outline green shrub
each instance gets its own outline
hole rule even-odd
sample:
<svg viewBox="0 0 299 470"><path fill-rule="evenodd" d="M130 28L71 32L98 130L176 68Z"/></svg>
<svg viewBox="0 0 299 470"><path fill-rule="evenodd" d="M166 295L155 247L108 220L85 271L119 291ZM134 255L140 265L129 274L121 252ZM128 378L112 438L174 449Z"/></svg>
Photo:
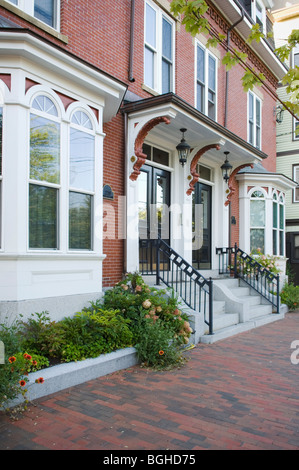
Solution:
<svg viewBox="0 0 299 470"><path fill-rule="evenodd" d="M288 283L290 284L285 284L280 294L281 300L282 303L287 305L290 310L295 310L299 309L299 286L296 286L292 283Z"/></svg>
<svg viewBox="0 0 299 470"><path fill-rule="evenodd" d="M57 324L60 348L56 350L55 355L63 361L67 362L80 360L97 357L101 354L107 353L132 345L132 334L129 329L128 324L119 314L118 310L105 310L98 308L96 309L85 309L71 318L66 318Z"/></svg>

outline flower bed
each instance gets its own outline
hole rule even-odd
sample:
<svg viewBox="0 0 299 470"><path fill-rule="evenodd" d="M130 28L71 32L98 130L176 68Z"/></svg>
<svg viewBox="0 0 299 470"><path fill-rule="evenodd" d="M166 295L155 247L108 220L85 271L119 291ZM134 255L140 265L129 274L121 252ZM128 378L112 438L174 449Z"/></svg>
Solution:
<svg viewBox="0 0 299 470"><path fill-rule="evenodd" d="M95 367L97 377L104 363L109 364L109 355L114 352L126 350L135 357L133 361L138 361L147 366L163 369L180 365L184 360L181 347L188 343L192 331L187 316L179 308L177 298L172 295L166 295L166 291L149 288L138 274L129 274L112 289L106 291L104 297L71 317L67 317L58 322L51 321L47 312L36 313L27 321L18 320L14 326L0 325L0 339L5 343L6 363L0 366L0 407L20 397L20 391L26 401L29 388L36 391L35 380L39 378L38 385L46 390L51 386L46 384L53 373L57 372L55 391L61 386L65 389L64 370L69 365L68 370L82 371L84 380L85 371L89 369L88 361L94 358L99 367ZM35 397L45 392L30 392ZM54 362L60 364L49 368ZM71 386L75 383L71 382L66 386ZM126 357L127 352L120 355Z"/></svg>

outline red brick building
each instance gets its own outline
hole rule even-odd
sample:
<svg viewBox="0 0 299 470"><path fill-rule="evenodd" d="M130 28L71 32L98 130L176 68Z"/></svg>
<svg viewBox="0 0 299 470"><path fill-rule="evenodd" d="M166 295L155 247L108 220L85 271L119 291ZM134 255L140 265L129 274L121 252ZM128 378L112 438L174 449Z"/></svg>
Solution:
<svg viewBox="0 0 299 470"><path fill-rule="evenodd" d="M266 40L250 45L245 42L253 22L259 21L265 31L270 25L269 0L251 2L231 0L208 1L211 32L225 35L226 39L216 48L206 48L207 38L201 34L191 38L178 18L172 17L169 0L119 0L115 2L88 0L0 0L0 98L2 133L0 292L2 313L32 312L41 309L51 311L57 317L76 311L88 301L97 298L103 287L112 286L127 271L155 272L155 260L151 254L151 240L158 234L197 269L212 277L218 270L217 247L232 246L235 242L248 253L259 247L263 252L284 257L284 225L276 226L272 214L277 197L282 216L286 191L294 187L289 179L276 173L276 87L286 70L274 55L272 45ZM247 93L243 91L241 78L245 70L241 63L226 73L222 60L228 47L247 53L249 65L265 76L265 84ZM179 162L177 148L184 134L191 151L184 166ZM221 167L227 157L234 171L228 183L223 179Z"/></svg>

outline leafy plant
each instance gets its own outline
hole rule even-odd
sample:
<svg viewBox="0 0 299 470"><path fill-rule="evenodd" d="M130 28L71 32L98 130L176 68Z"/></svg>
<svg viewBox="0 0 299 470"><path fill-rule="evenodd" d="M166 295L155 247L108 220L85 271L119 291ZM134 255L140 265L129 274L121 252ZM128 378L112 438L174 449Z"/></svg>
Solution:
<svg viewBox="0 0 299 470"><path fill-rule="evenodd" d="M280 294L281 300L282 303L287 305L290 310L293 311L299 309L299 286L292 283L290 283L284 285L283 289Z"/></svg>

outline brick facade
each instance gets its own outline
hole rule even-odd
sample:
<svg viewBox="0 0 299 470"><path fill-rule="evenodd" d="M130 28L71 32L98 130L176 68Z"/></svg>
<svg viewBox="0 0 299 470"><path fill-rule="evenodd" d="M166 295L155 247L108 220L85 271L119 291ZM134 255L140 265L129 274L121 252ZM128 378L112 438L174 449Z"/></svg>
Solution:
<svg viewBox="0 0 299 470"><path fill-rule="evenodd" d="M144 0L136 0L135 7L133 73L134 82L129 82L131 0L120 0L113 2L106 2L90 0L61 0L61 34L69 38L67 43L15 15L1 5L0 10L1 15L45 38L54 44L125 83L129 91L136 94L141 98L146 98L151 96L143 87L144 19ZM124 118L120 113L105 126L103 183L110 185L114 193L114 201L103 201L110 205L115 211L115 230L117 234L118 206L118 197L125 195L124 178ZM195 50L194 41L182 25L177 24L175 45L176 65L175 79L176 83L175 93L194 107L194 78ZM227 128L246 141L247 137L247 94L242 90L241 77L244 71L240 65L229 71L229 84L227 118ZM263 86L257 91L262 98L262 149L268 156L264 163L265 168L270 171L276 170L275 120L273 112L275 105L275 97ZM124 246L123 239L105 239L105 226L104 228L104 252L106 256L103 266L103 286L112 285L121 278L124 268ZM225 81L226 75L224 66L220 65L218 72L218 121L223 127L225 112ZM211 25L217 31L225 35L229 24L214 7L210 14ZM253 66L260 72L266 72L267 84L271 90L275 91L276 79L260 60L254 57ZM236 192L232 200L232 214L236 219L237 224L232 226L232 242L238 241L239 198ZM235 33L232 37L233 48L239 46L244 50L245 44ZM221 59L226 51L224 47L219 47L218 54ZM104 223L109 221L104 211Z"/></svg>

